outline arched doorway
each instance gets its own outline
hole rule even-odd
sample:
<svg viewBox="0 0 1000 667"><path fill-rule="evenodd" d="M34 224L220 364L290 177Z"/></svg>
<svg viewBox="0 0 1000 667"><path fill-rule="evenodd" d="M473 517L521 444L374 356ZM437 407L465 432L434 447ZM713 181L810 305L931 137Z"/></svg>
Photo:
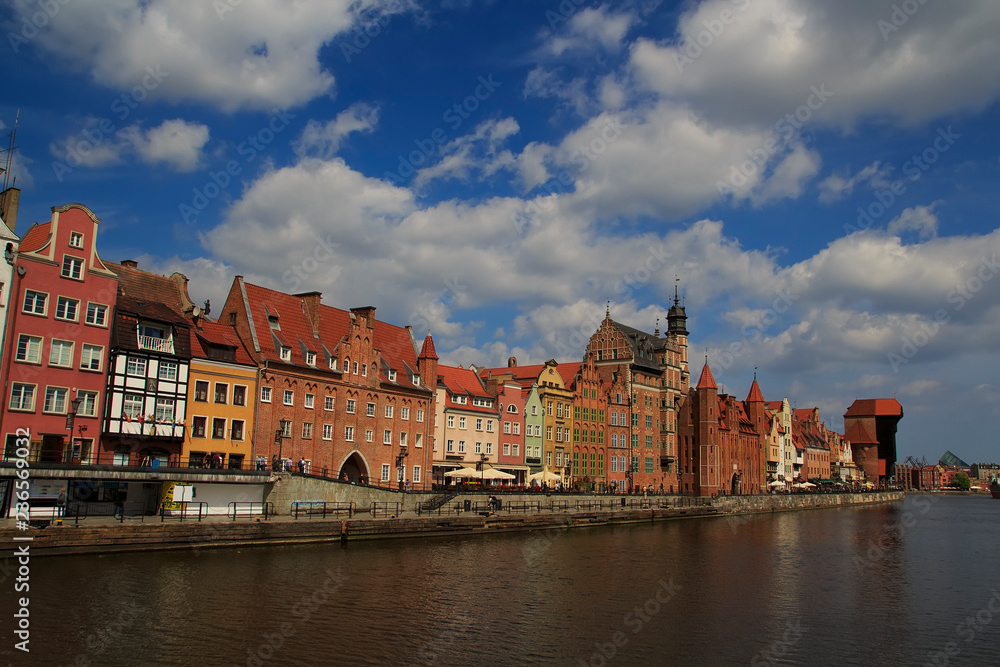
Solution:
<svg viewBox="0 0 1000 667"><path fill-rule="evenodd" d="M355 450L342 465L338 474L338 479L356 484L360 483L363 474L366 483L371 479L365 463L359 453Z"/></svg>
<svg viewBox="0 0 1000 667"><path fill-rule="evenodd" d="M733 475L731 485L731 495L740 495L741 473L739 472L735 472Z"/></svg>

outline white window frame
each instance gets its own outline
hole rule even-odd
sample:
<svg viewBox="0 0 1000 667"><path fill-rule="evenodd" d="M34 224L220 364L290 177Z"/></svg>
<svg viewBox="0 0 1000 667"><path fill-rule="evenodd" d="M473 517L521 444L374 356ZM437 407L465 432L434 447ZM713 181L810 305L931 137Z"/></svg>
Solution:
<svg viewBox="0 0 1000 667"><path fill-rule="evenodd" d="M385 418L390 419L393 417L393 406L390 404L386 404L384 410Z"/></svg>
<svg viewBox="0 0 1000 667"><path fill-rule="evenodd" d="M421 482L421 466L415 465L412 472L412 483L416 484Z"/></svg>
<svg viewBox="0 0 1000 667"><path fill-rule="evenodd" d="M418 422L423 422L424 420L424 410L422 409L418 409L416 410L415 421Z"/></svg>
<svg viewBox="0 0 1000 667"><path fill-rule="evenodd" d="M76 414L81 417L96 417L99 394L95 391L78 390L75 397L81 399L78 410Z"/></svg>
<svg viewBox="0 0 1000 667"><path fill-rule="evenodd" d="M333 424L323 424L322 431L322 439L327 441L332 440L333 436Z"/></svg>
<svg viewBox="0 0 1000 667"><path fill-rule="evenodd" d="M144 408L144 400L141 394L125 393L123 397L121 414L123 419L127 416L134 419L143 416Z"/></svg>
<svg viewBox="0 0 1000 667"><path fill-rule="evenodd" d="M51 386L47 386L42 409L43 414L66 414L67 410L69 391L69 387ZM61 406L50 405L50 396L55 400L61 396Z"/></svg>
<svg viewBox="0 0 1000 667"><path fill-rule="evenodd" d="M345 441L350 442L354 442L354 436L355 426L345 426Z"/></svg>
<svg viewBox="0 0 1000 667"><path fill-rule="evenodd" d="M35 290L25 290L24 297L22 303L22 313L40 316L46 316L47 312L47 308L49 301L49 294ZM31 307L28 306L29 296L31 297ZM38 308L40 300L41 306L40 313Z"/></svg>
<svg viewBox="0 0 1000 667"><path fill-rule="evenodd" d="M381 471L381 481L386 482L390 481L390 464L384 463L386 464L382 464Z"/></svg>
<svg viewBox="0 0 1000 667"><path fill-rule="evenodd" d="M49 366L64 368L71 368L73 364L74 354L74 342L58 339L52 339L50 345ZM56 352L57 346L60 351L60 355L58 360L53 360L53 354ZM64 362L62 351L68 350L68 355Z"/></svg>
<svg viewBox="0 0 1000 667"><path fill-rule="evenodd" d="M79 281L83 281L83 271L85 263L84 259L64 253L61 268L60 277Z"/></svg>
<svg viewBox="0 0 1000 667"><path fill-rule="evenodd" d="M11 411L33 412L37 391L37 384L31 383L13 382L10 397L7 408ZM16 406L15 404L15 395L18 399ZM27 405L25 405L25 398L27 395Z"/></svg>
<svg viewBox="0 0 1000 667"><path fill-rule="evenodd" d="M392 431L385 428L383 438L383 444L390 445L392 444Z"/></svg>
<svg viewBox="0 0 1000 667"><path fill-rule="evenodd" d="M356 399L346 399L346 413L351 414L355 414L356 410Z"/></svg>
<svg viewBox="0 0 1000 667"><path fill-rule="evenodd" d="M142 357L128 356L126 360L126 375L137 377L145 377L147 369L147 359ZM141 366L141 373L140 370L140 364Z"/></svg>
<svg viewBox="0 0 1000 667"><path fill-rule="evenodd" d="M283 405L290 406L294 405L294 391L286 389L287 390L283 390Z"/></svg>
<svg viewBox="0 0 1000 667"><path fill-rule="evenodd" d="M83 249L83 234L79 232L72 232L71 230L68 246L78 249Z"/></svg>
<svg viewBox="0 0 1000 667"><path fill-rule="evenodd" d="M170 382L176 382L178 377L179 365L177 362L165 360L160 360L158 363L157 375L158 379Z"/></svg>
<svg viewBox="0 0 1000 667"><path fill-rule="evenodd" d="M272 403L272 388L268 386L261 386L260 401L263 403Z"/></svg>
<svg viewBox="0 0 1000 667"><path fill-rule="evenodd" d="M314 394L310 393L306 393L304 396L304 407L308 409L314 409Z"/></svg>
<svg viewBox="0 0 1000 667"><path fill-rule="evenodd" d="M77 322L79 318L80 308L80 300L64 296L58 296L57 299L54 319L64 321ZM71 306L73 311L71 316L66 314Z"/></svg>
<svg viewBox="0 0 1000 667"><path fill-rule="evenodd" d="M44 338L40 336L35 336L27 334L19 334L17 345L15 351L15 361L22 363L41 364L41 350ZM25 354L21 358L22 341L25 342L24 350ZM32 350L31 342L34 342L34 355L28 355Z"/></svg>
<svg viewBox="0 0 1000 667"><path fill-rule="evenodd" d="M324 395L324 411L333 411L335 408L335 397L331 395Z"/></svg>
<svg viewBox="0 0 1000 667"><path fill-rule="evenodd" d="M409 421L409 416L410 408L405 406L401 408L400 419L404 421Z"/></svg>
<svg viewBox="0 0 1000 667"><path fill-rule="evenodd" d="M84 323L91 326L103 327L107 327L107 317L108 305L92 302L88 302ZM97 318L98 313L100 316L99 322Z"/></svg>

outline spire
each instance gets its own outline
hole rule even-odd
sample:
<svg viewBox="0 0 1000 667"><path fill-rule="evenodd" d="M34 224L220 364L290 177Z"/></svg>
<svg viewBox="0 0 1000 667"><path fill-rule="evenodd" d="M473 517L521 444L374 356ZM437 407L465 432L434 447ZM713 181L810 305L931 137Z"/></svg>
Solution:
<svg viewBox="0 0 1000 667"><path fill-rule="evenodd" d="M680 305L677 283L680 279L675 276L675 293L673 305L669 308L667 319L668 324L667 331L668 334L687 336L689 333L686 326L687 317L684 306Z"/></svg>
<svg viewBox="0 0 1000 667"><path fill-rule="evenodd" d="M436 354L434 343L429 330L424 340L419 358L436 359L440 358Z"/></svg>
<svg viewBox="0 0 1000 667"><path fill-rule="evenodd" d="M764 398L757 382L755 372L753 382L751 386L750 391L745 402L757 402L762 403L764 402Z"/></svg>
<svg viewBox="0 0 1000 667"><path fill-rule="evenodd" d="M607 301L606 310L606 319L610 319L610 300Z"/></svg>
<svg viewBox="0 0 1000 667"><path fill-rule="evenodd" d="M656 324L654 332L655 337L659 338L660 334L659 325L659 318L656 318Z"/></svg>
<svg viewBox="0 0 1000 667"><path fill-rule="evenodd" d="M717 386L707 361L707 352L706 355L706 362L704 366L698 383L696 388L697 390L708 389L718 390Z"/></svg>

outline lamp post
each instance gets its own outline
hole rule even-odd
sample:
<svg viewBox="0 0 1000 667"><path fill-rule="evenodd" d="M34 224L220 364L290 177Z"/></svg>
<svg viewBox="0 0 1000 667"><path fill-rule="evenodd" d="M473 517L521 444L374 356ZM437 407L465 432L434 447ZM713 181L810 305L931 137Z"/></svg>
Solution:
<svg viewBox="0 0 1000 667"><path fill-rule="evenodd" d="M285 418L280 421L280 426L275 433L275 442L279 447L278 457L279 461L280 471L284 471L285 466L282 453L283 443L285 437L285 432L291 422Z"/></svg>
<svg viewBox="0 0 1000 667"><path fill-rule="evenodd" d="M69 431L69 455L64 457L72 459L72 433L74 425L74 421L79 409L82 399L78 394L70 403L71 405L71 411L67 412L65 428Z"/></svg>
<svg viewBox="0 0 1000 667"><path fill-rule="evenodd" d="M482 473L481 482L482 487L485 487L485 464L488 459L487 454L480 452L480 459L477 464L479 469Z"/></svg>
<svg viewBox="0 0 1000 667"><path fill-rule="evenodd" d="M401 448L400 452L396 457L395 464L397 472L397 479L400 490L403 490L404 477L403 473L404 467L404 459L409 456L409 451Z"/></svg>

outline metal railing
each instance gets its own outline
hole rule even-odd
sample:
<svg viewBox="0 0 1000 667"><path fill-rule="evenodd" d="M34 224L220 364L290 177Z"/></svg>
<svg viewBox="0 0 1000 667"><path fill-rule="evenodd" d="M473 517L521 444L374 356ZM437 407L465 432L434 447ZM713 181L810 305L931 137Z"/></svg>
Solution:
<svg viewBox="0 0 1000 667"><path fill-rule="evenodd" d="M380 515L389 515L398 516L402 512L401 508L402 504L400 502L386 501L375 501L371 503L369 511L374 518Z"/></svg>
<svg viewBox="0 0 1000 667"><path fill-rule="evenodd" d="M526 513L530 511L539 512L541 511L541 501L509 501L504 504L504 509L510 512L522 512Z"/></svg>
<svg viewBox="0 0 1000 667"><path fill-rule="evenodd" d="M231 518L235 521L238 517L255 518L263 517L266 521L275 514L273 503L269 502L237 501L235 502L230 502L227 511L227 516Z"/></svg>
<svg viewBox="0 0 1000 667"><path fill-rule="evenodd" d="M165 507L166 503L160 505L159 512L162 523L168 518L173 519L177 519L182 522L187 518L195 518L199 522L208 517L208 502L187 501L178 503L168 503L172 505L179 505L182 507Z"/></svg>
<svg viewBox="0 0 1000 667"><path fill-rule="evenodd" d="M357 511L355 502L331 502L320 500L303 500L301 501L292 501L290 508L290 513L294 519L298 519L300 515L306 516L310 518L317 515L324 519L327 515L334 516L339 516L346 513L349 518L353 516Z"/></svg>
<svg viewBox="0 0 1000 667"><path fill-rule="evenodd" d="M150 336L138 335L138 344L140 349L149 350L170 354L173 354L174 348L172 338L159 338Z"/></svg>

